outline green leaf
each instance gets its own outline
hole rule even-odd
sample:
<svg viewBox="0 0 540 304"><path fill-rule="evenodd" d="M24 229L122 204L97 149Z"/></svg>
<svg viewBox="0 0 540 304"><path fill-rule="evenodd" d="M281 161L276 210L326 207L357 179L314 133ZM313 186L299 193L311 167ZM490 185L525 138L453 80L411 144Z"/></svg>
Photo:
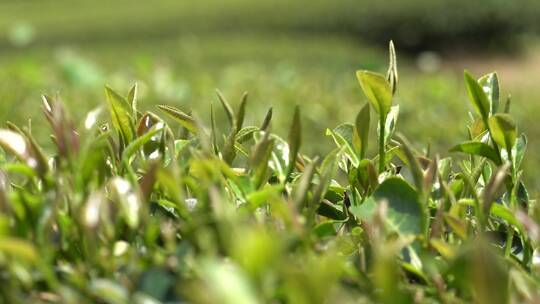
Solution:
<svg viewBox="0 0 540 304"><path fill-rule="evenodd" d="M385 220L386 227L391 231L397 232L401 234L411 234L416 235L421 233L422 229L423 215L418 195L415 189L402 179L397 177L390 177L378 186L371 197L367 199L364 203L358 206L351 207L350 210L354 215L363 220L369 219L374 215L375 211L380 204L386 203L388 208Z"/></svg>
<svg viewBox="0 0 540 304"><path fill-rule="evenodd" d="M473 155L484 157L494 162L495 164L500 165L501 161L499 156L495 150L489 145L485 143L477 141L468 141L457 145L451 148L449 152L460 152L468 154Z"/></svg>
<svg viewBox="0 0 540 304"><path fill-rule="evenodd" d="M319 160L316 156L304 169L295 186L292 193L293 201L295 206L300 209L305 205L305 201L309 191L312 185L312 180L315 173L315 170Z"/></svg>
<svg viewBox="0 0 540 304"><path fill-rule="evenodd" d="M389 142L395 132L398 118L399 116L399 109L400 109L399 105L396 105L391 107L390 111L387 116L385 120L385 127L384 140L385 146Z"/></svg>
<svg viewBox="0 0 540 304"><path fill-rule="evenodd" d="M159 132L163 130L163 126L161 125L157 125L145 133L141 136L137 138L129 144L123 152L122 155L122 160L127 161L139 150Z"/></svg>
<svg viewBox="0 0 540 304"><path fill-rule="evenodd" d="M359 163L359 159L354 149L353 145L353 138L355 132L353 124L345 123L340 125L333 130L327 130L325 135L330 135L334 140L336 144L339 148L344 148L344 152L347 157L351 162L354 167L357 167Z"/></svg>
<svg viewBox="0 0 540 304"><path fill-rule="evenodd" d="M164 105L158 105L158 108L168 115L172 118L179 123L189 131L195 134L197 133L197 125L193 117L185 113L179 109L175 107Z"/></svg>
<svg viewBox="0 0 540 304"><path fill-rule="evenodd" d="M498 110L500 93L499 86L499 81L497 73L493 72L483 76L478 80L478 82L482 88L488 98L490 106L490 112L493 116Z"/></svg>
<svg viewBox="0 0 540 304"><path fill-rule="evenodd" d="M371 103L379 115L383 117L386 117L390 110L392 102L392 90L389 83L383 75L365 70L361 70L356 72L357 77L361 87L365 95Z"/></svg>
<svg viewBox="0 0 540 304"><path fill-rule="evenodd" d="M258 128L260 127L252 126L248 126L243 128L238 132L237 137L237 142L239 143L243 143L253 138L253 134L261 129Z"/></svg>
<svg viewBox="0 0 540 304"><path fill-rule="evenodd" d="M328 203L324 200L319 206L317 210L317 214L324 216L333 220L339 221L343 221L347 219L347 217L345 213L332 204Z"/></svg>
<svg viewBox="0 0 540 304"><path fill-rule="evenodd" d="M243 125L245 115L245 111L247 100L247 93L244 93L244 95L237 114L235 115L236 119L233 125L229 134L225 140L222 151L222 156L224 161L228 164L232 164L236 156L236 148L235 148L237 141L237 135L241 129ZM214 123L213 125L213 130L215 130Z"/></svg>
<svg viewBox="0 0 540 304"><path fill-rule="evenodd" d="M424 174L422 168L418 159L412 149L411 145L405 137L399 135L398 140L401 144L402 148L404 152L410 169L413 177L414 183L418 191L422 194L423 188Z"/></svg>
<svg viewBox="0 0 540 304"><path fill-rule="evenodd" d="M365 104L360 111L356 117L355 122L354 130L353 143L357 149L359 153L359 158L364 159L368 149L368 144L370 117L369 104Z"/></svg>
<svg viewBox="0 0 540 304"><path fill-rule="evenodd" d="M494 115L489 118L488 122L493 139L497 144L498 146L503 147L510 152L516 141L517 135L517 128L516 124L513 119L509 114L498 113Z"/></svg>
<svg viewBox="0 0 540 304"><path fill-rule="evenodd" d="M319 224L313 228L313 234L318 237L316 238L322 239L332 237L336 235L335 222L333 221L326 221Z"/></svg>
<svg viewBox="0 0 540 304"><path fill-rule="evenodd" d="M235 122L235 115L229 103L223 95L220 90L216 90L216 95L217 93L218 98L222 105L226 113L231 127L233 127Z"/></svg>
<svg viewBox="0 0 540 304"><path fill-rule="evenodd" d="M263 131L267 131L270 125L272 119L273 113L273 108L269 108L269 109L266 114L262 124L260 128Z"/></svg>
<svg viewBox="0 0 540 304"><path fill-rule="evenodd" d="M487 121L490 111L490 104L487 96L483 89L473 76L466 71L465 70L464 75L468 93L473 106L477 113L481 116L484 121Z"/></svg>
<svg viewBox="0 0 540 304"><path fill-rule="evenodd" d="M138 85L139 84L135 83L130 90L127 97L127 101L130 103L132 111L132 114L134 118L137 118L138 112Z"/></svg>
<svg viewBox="0 0 540 304"><path fill-rule="evenodd" d="M334 176L337 170L338 166L338 160L343 149L336 148L326 156L322 163L320 167L319 179L319 183L313 190L313 194L311 200L310 209L315 213L318 208L320 204L322 199L326 193L331 182L332 177Z"/></svg>
<svg viewBox="0 0 540 304"><path fill-rule="evenodd" d="M527 148L527 141L528 143L527 137L524 135L526 134L522 134L517 138L516 143L512 149L512 153L514 164L515 171L516 170L520 168L524 158L525 152Z"/></svg>
<svg viewBox="0 0 540 304"><path fill-rule="evenodd" d="M272 154L272 150L274 146L274 140L269 138L269 133L266 132L261 140L253 147L253 151L251 155L251 159L252 181L255 189L258 189L266 183L268 179L270 174L269 169L269 160Z"/></svg>
<svg viewBox="0 0 540 304"><path fill-rule="evenodd" d="M110 113L113 125L115 128L121 135L126 145L135 137L135 133L133 123L132 114L131 116L132 110L130 104L121 96L110 88L111 87L106 86L105 89L107 99Z"/></svg>
<svg viewBox="0 0 540 304"><path fill-rule="evenodd" d="M235 128L237 133L242 129L245 117L246 108L248 96L248 94L246 91L243 95L242 100L237 113L236 114Z"/></svg>
<svg viewBox="0 0 540 304"><path fill-rule="evenodd" d="M7 254L17 259L23 260L30 263L35 263L39 260L39 256L33 244L27 240L11 237L6 236L2 236L0 239L0 252Z"/></svg>
<svg viewBox="0 0 540 304"><path fill-rule="evenodd" d="M297 158L301 143L301 128L300 111L300 107L296 106L291 127L289 133L288 137L289 153L288 157L289 159L288 167L286 177L287 180L293 171L295 167Z"/></svg>
<svg viewBox="0 0 540 304"><path fill-rule="evenodd" d="M274 198L278 197L282 193L284 188L283 185L277 184L279 185L268 185L264 187L260 190L249 193L246 198L249 203L251 208L254 210L259 207L264 203L269 201L270 198Z"/></svg>

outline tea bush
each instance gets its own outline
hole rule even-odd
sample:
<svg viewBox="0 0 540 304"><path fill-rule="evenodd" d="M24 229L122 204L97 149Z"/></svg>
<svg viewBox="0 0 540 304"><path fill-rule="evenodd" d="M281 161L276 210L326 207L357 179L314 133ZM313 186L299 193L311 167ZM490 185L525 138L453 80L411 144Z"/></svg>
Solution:
<svg viewBox="0 0 540 304"><path fill-rule="evenodd" d="M469 138L452 148L449 158L433 154L428 149L418 152L403 135L395 132L400 108L392 100L399 84L395 51L391 43L387 76L361 69L356 76L368 102L361 106L355 121L326 130L337 147L323 159L302 154L301 108L297 107L286 139L272 132L272 108L259 125L245 126L247 93L236 110L219 91L218 96L229 128L217 127L215 105L211 109L208 120L168 105L158 105L159 113L139 108L136 85L124 96L106 86L107 104L88 113L83 121L73 121L58 97L43 96L43 111L50 128L54 151L44 151L32 134L37 126L8 124L0 133L0 298L7 303L151 303L170 302L217 303L351 303L474 302L483 303L536 302L540 299L537 249L540 241L540 208L530 199L522 180L522 163L528 142L509 113L511 104L500 102L498 77L494 72L477 79L465 71L465 82L475 113L470 113ZM377 139L370 138L370 128L378 127ZM373 155L367 147L376 143L379 152Z"/></svg>

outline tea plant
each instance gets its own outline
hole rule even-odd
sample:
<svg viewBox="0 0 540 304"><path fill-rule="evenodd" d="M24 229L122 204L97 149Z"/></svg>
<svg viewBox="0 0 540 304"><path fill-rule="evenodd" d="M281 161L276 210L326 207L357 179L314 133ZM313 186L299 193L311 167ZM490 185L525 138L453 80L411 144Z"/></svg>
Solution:
<svg viewBox="0 0 540 304"><path fill-rule="evenodd" d="M368 71L357 71L358 81L367 98L354 123L346 123L326 131L337 147L322 159L301 154L302 137L300 108L296 108L286 140L272 132L272 108L259 126L244 126L248 97L246 93L235 110L219 91L218 98L228 120L228 130L218 129L214 105L207 124L199 116L168 105L158 105L159 113L138 108L136 84L125 97L106 86L106 106L91 111L81 123L71 119L58 97L43 96L43 111L49 125L55 151L44 151L32 135L33 124L20 127L10 123L0 133L0 298L7 303L29 302L46 303L144 303L175 302L212 303L364 303L476 302L483 303L534 302L540 300L537 250L540 240L540 209L529 197L522 179L522 165L527 142L509 113L510 102L501 107L497 73L488 74L477 80L466 71L465 81L473 107L467 140L453 148L450 158L430 154L429 147L419 153L404 136L396 132L400 106L392 103L399 83L394 47L390 43L390 64L387 76ZM378 139L370 139L370 128L377 126ZM379 149L376 155L367 147L375 140Z"/></svg>

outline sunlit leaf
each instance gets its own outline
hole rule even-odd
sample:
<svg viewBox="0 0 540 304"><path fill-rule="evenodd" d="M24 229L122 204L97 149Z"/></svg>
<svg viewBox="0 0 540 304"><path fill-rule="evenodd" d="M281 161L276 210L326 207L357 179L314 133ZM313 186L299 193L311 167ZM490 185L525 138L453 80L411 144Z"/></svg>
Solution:
<svg viewBox="0 0 540 304"><path fill-rule="evenodd" d="M111 89L110 87L106 86L105 91L106 95L112 122L115 128L121 135L124 140L124 143L127 144L135 137L135 132L133 124L132 111L130 104L120 95Z"/></svg>
<svg viewBox="0 0 540 304"><path fill-rule="evenodd" d="M487 96L484 90L472 75L465 71L464 74L465 82L467 86L467 90L471 101L473 106L476 111L483 119L486 123L489 116L490 110L490 104Z"/></svg>
<svg viewBox="0 0 540 304"><path fill-rule="evenodd" d="M503 147L510 151L514 145L516 141L517 135L517 128L516 124L513 119L509 114L503 114L499 113L490 117L488 121L492 137L499 147Z"/></svg>
<svg viewBox="0 0 540 304"><path fill-rule="evenodd" d="M500 95L499 88L499 81L498 76L496 72L493 73L490 73L481 77L478 81L483 90L488 98L490 106L490 112L493 116L493 114L497 113L499 105L499 99Z"/></svg>
<svg viewBox="0 0 540 304"><path fill-rule="evenodd" d="M390 85L384 76L380 74L375 73L368 71L362 70L356 72L357 77L361 87L364 93L376 111L381 117L385 117L389 113L392 102L392 89Z"/></svg>

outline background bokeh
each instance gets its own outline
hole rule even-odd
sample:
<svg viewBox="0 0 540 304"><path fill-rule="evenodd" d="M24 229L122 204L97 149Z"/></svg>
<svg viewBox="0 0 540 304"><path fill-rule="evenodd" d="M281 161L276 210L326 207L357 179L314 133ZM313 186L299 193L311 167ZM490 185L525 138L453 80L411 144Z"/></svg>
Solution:
<svg viewBox="0 0 540 304"><path fill-rule="evenodd" d="M540 1L534 0L407 0L370 1L366 0L266 0L132 1L2 0L0 4L0 122L11 121L21 124L32 118L33 131L47 146L40 110L40 94L60 94L76 117L82 117L86 111L104 103L103 85L108 84L119 91L126 91L135 81L140 84L142 108L154 110L156 104L173 104L207 118L211 103L216 101L214 90L218 87L233 104L237 104L244 90L250 94L248 123L259 123L270 105L274 107L276 132L285 134L294 105L302 105L304 152L311 154L325 153L332 147L332 141L324 136L324 129L352 119L365 101L354 75L355 70L362 68L385 72L387 61L386 47L389 39L394 39L398 52L400 83L396 102L401 105L400 130L417 143L429 143L433 150L445 155L449 147L465 138L470 107L462 80L463 69L467 68L477 76L495 70L499 72L504 97L512 93L512 111L529 139L529 152L526 165L529 185L535 194L540 185L536 170L540 169L540 156L536 148L540 141L540 129L536 125L540 104L540 49L537 36L540 26Z"/></svg>

